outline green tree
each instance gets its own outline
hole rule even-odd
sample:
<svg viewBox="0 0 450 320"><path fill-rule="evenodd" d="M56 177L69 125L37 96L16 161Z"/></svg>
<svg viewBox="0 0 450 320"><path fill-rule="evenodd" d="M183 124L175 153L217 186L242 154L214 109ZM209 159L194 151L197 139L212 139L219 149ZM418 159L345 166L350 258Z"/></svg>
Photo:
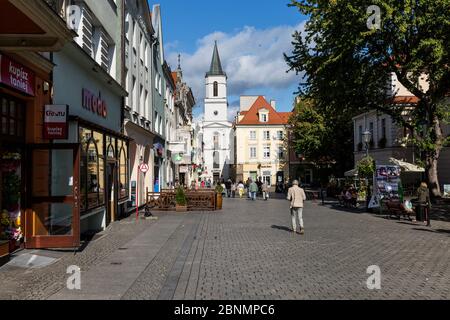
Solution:
<svg viewBox="0 0 450 320"><path fill-rule="evenodd" d="M449 115L449 104L445 97L450 87L450 57L449 53L450 41L450 0L428 0L403 1L393 0L354 0L350 1L338 0L292 0L290 6L295 6L303 14L309 17L303 33L295 32L293 42L293 53L285 56L290 69L305 75L299 87L299 93L303 96L312 99L329 114L340 114L350 115L372 109L376 109L393 117L396 122L412 131L413 142L421 149L426 168L428 181L434 196L441 196L437 172L437 160L446 141L442 127ZM417 104L392 105L392 97L386 89L391 74L395 74L400 82L404 86L420 100ZM370 5L377 5L381 10L381 23L379 28L368 28L372 13L367 10ZM420 86L418 79L425 74L429 84L428 90Z"/></svg>
<svg viewBox="0 0 450 320"><path fill-rule="evenodd" d="M295 110L289 120L290 138L295 150L296 154L301 155L311 161L317 161L325 156L326 154L323 149L324 141L326 134L326 130L324 117L316 110L312 101L301 100L296 106Z"/></svg>

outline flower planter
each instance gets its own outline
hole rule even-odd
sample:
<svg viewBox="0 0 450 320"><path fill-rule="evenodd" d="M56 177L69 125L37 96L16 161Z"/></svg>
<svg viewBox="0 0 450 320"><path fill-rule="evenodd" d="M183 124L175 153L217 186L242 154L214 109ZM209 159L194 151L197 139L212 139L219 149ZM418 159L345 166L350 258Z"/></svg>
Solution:
<svg viewBox="0 0 450 320"><path fill-rule="evenodd" d="M15 240L9 240L9 252L12 253L18 248L17 243L17 241Z"/></svg>
<svg viewBox="0 0 450 320"><path fill-rule="evenodd" d="M9 256L10 251L9 250L10 248L9 241L6 241L0 240L0 258L2 258L8 256Z"/></svg>
<svg viewBox="0 0 450 320"><path fill-rule="evenodd" d="M188 211L188 207L186 206L181 206L177 204L176 207L176 212L186 212Z"/></svg>

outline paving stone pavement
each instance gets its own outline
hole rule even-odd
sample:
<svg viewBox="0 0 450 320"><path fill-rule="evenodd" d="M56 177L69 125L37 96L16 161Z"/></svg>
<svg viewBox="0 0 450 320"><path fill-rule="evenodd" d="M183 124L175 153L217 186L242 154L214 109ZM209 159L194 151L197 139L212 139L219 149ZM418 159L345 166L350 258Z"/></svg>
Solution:
<svg viewBox="0 0 450 320"><path fill-rule="evenodd" d="M65 256L49 267L19 272L15 270L0 270L0 299L122 299L126 300L165 299L233 299L238 300L261 299L450 299L450 222L433 221L433 227L429 228L406 221L389 220L377 215L345 211L315 203L307 202L304 214L306 232L303 236L289 232L290 224L289 204L286 200L252 201L237 199L224 199L224 210L218 212L160 213L157 221L140 220L137 224L127 220L113 225L104 238L95 241L79 254ZM66 270L68 263L81 266L82 272L82 289L71 291L65 288ZM381 273L381 290L368 290L366 283L368 277L367 268L372 265L380 266Z"/></svg>

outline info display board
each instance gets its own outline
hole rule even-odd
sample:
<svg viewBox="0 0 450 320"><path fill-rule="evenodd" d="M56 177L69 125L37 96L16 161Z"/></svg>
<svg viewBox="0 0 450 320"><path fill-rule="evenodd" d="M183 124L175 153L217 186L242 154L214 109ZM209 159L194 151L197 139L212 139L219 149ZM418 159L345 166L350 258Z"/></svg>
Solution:
<svg viewBox="0 0 450 320"><path fill-rule="evenodd" d="M391 165L377 165L375 175L375 183L376 193L380 199L400 199L399 188L401 185L401 180L400 173L401 175L401 170L399 166Z"/></svg>

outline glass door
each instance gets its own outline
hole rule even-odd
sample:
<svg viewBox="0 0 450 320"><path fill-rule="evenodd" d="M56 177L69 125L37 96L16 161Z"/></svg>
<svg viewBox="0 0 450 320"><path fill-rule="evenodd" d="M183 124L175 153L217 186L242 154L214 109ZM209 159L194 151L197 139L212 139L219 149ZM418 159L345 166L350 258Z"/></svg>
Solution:
<svg viewBox="0 0 450 320"><path fill-rule="evenodd" d="M53 248L78 247L80 243L80 219L79 196L79 144L53 144L51 145L32 145L29 150L31 167L31 174L28 184L28 204L25 219L25 238L27 248Z"/></svg>

